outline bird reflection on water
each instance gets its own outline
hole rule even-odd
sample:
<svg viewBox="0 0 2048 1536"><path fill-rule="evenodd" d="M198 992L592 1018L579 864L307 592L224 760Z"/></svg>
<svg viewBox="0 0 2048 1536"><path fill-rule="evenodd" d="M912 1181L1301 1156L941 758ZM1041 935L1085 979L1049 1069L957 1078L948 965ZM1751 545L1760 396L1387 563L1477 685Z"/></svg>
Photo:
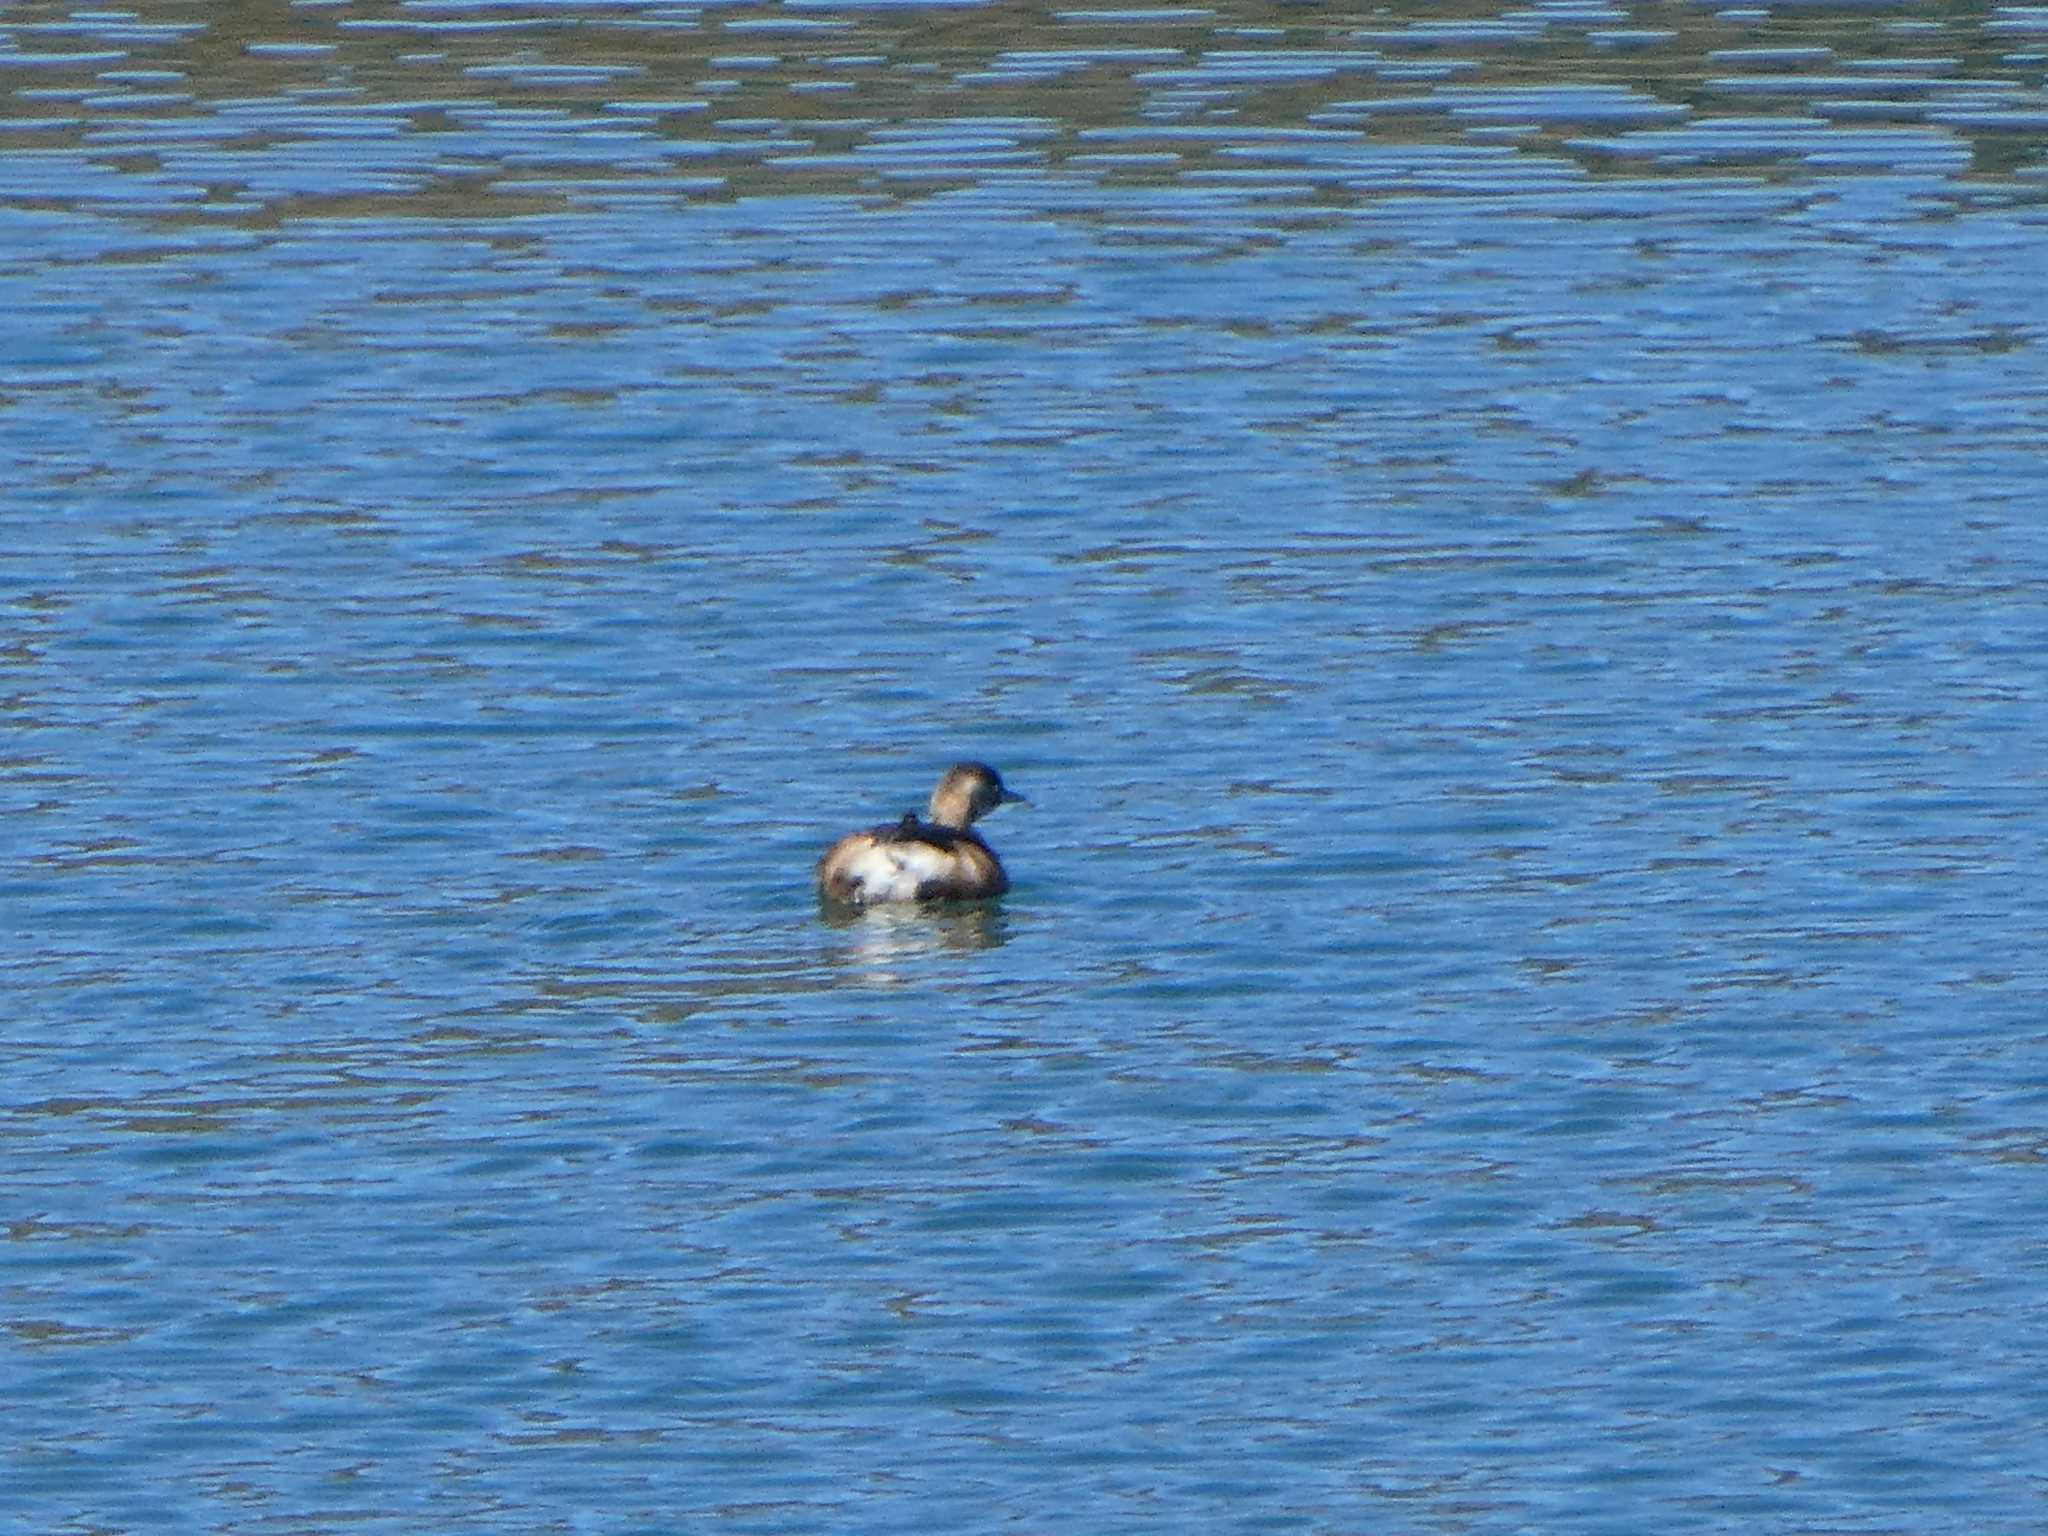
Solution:
<svg viewBox="0 0 2048 1536"><path fill-rule="evenodd" d="M915 978L909 972L898 974L895 968L922 958L995 949L1007 941L1013 924L999 905L981 903L945 905L881 905L864 908L831 905L820 912L820 921L848 941L832 959L866 975L864 979L879 985L899 985Z"/></svg>

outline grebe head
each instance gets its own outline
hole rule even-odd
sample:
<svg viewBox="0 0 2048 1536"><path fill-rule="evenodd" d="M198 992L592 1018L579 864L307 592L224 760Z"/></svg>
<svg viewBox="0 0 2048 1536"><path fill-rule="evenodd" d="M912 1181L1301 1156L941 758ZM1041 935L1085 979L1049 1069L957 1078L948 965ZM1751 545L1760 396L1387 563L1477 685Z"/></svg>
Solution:
<svg viewBox="0 0 2048 1536"><path fill-rule="evenodd" d="M928 820L936 826L964 831L974 820L1006 803L1024 802L1026 798L1007 789L995 769L983 763L969 761L956 764L944 775L930 799Z"/></svg>

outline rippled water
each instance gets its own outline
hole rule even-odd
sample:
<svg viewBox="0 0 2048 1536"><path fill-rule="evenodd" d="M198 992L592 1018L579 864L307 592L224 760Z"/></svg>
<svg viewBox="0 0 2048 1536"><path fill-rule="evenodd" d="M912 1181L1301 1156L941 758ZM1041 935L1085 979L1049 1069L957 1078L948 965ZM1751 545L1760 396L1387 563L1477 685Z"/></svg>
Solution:
<svg viewBox="0 0 2048 1536"><path fill-rule="evenodd" d="M446 3L0 12L0 686L6 1201L0 1208L0 1519L26 1531L2037 1531L2048 1511L2043 855L2048 463L2048 13L2037 7L1079 7ZM907 810L955 756L986 756L1036 803L987 823L1018 885L1000 908L833 918L813 904L809 863L838 832Z"/></svg>

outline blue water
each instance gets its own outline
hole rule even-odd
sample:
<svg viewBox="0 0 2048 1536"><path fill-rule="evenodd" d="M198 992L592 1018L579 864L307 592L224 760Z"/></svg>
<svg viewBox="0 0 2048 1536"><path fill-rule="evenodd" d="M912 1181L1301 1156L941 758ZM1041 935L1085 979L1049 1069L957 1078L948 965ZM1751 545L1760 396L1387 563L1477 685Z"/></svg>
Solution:
<svg viewBox="0 0 2048 1536"><path fill-rule="evenodd" d="M276 25L23 7L0 21L0 603L0 1074L0 1523L24 1531L2037 1531L2048 1516L2048 1054L2043 769L2048 663L2042 66L2024 7L1977 24L1844 12L1323 16L806 5L726 11L599 6L302 7ZM1034 801L984 824L1017 884L999 907L835 917L815 906L809 865L839 832L898 815L958 756L986 757Z"/></svg>

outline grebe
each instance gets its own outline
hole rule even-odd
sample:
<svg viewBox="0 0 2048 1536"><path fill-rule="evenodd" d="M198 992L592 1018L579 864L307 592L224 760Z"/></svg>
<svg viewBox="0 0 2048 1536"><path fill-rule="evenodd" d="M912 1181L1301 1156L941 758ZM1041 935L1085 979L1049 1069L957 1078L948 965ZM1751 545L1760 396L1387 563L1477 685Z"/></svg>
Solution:
<svg viewBox="0 0 2048 1536"><path fill-rule="evenodd" d="M1003 895L1010 885L996 853L970 828L973 821L1002 805L1026 799L1006 788L995 768L971 760L950 767L932 793L925 821L908 812L898 822L847 835L834 844L816 864L816 878L822 897L849 905L932 900L976 900Z"/></svg>

